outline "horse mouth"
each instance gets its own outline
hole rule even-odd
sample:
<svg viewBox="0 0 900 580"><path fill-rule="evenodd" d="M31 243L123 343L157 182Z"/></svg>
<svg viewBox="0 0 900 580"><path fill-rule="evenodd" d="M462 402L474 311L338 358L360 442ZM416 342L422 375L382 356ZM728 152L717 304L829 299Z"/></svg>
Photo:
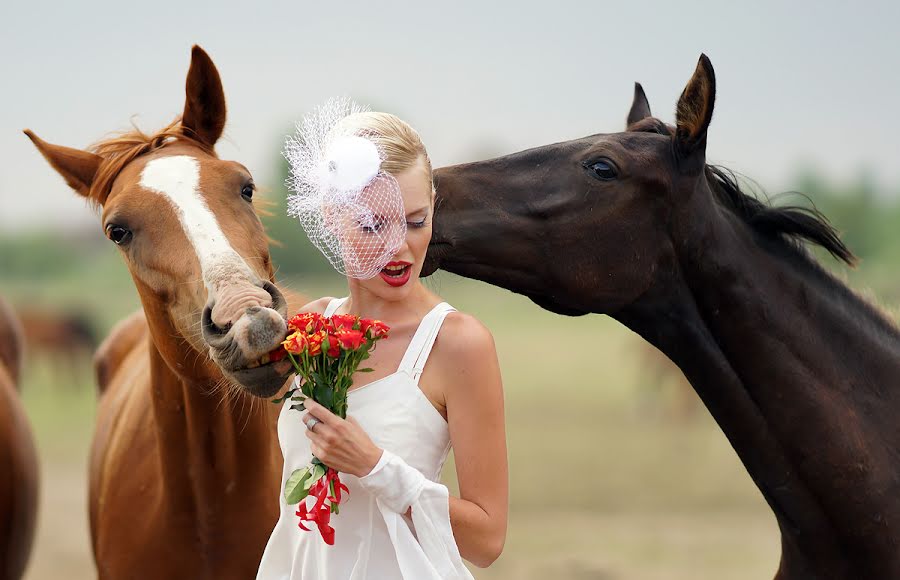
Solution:
<svg viewBox="0 0 900 580"><path fill-rule="evenodd" d="M225 371L228 376L249 394L261 398L269 398L278 393L291 376L292 370L290 362L285 359L273 360L272 353L267 353L258 359Z"/></svg>
<svg viewBox="0 0 900 580"><path fill-rule="evenodd" d="M441 266L442 257L448 254L451 248L450 242L439 240L432 240L429 244L420 275L420 277L426 277L431 275L437 271Z"/></svg>

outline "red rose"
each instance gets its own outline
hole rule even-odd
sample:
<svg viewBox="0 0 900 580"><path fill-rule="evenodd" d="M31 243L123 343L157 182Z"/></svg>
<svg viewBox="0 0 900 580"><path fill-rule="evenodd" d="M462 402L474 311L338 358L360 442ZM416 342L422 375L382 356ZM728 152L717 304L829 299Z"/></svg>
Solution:
<svg viewBox="0 0 900 580"><path fill-rule="evenodd" d="M337 334L337 339L339 342L342 349L350 351L358 349L361 345L365 343L365 334L360 330L340 330Z"/></svg>
<svg viewBox="0 0 900 580"><path fill-rule="evenodd" d="M322 350L322 344L327 334L323 331L319 331L307 337L308 341L308 354L311 356L316 356L320 354Z"/></svg>
<svg viewBox="0 0 900 580"><path fill-rule="evenodd" d="M288 321L288 328L295 331L305 332L307 334L312 334L321 330L324 328L324 319L321 314L311 312L297 314Z"/></svg>
<svg viewBox="0 0 900 580"><path fill-rule="evenodd" d="M349 330L353 328L359 320L359 318L349 314L343 315L333 315L331 318L331 324L333 329L337 331L343 329Z"/></svg>
<svg viewBox="0 0 900 580"><path fill-rule="evenodd" d="M379 320L365 319L360 320L360 330L365 333L367 333L369 337L374 339L383 338L387 338L389 326Z"/></svg>
<svg viewBox="0 0 900 580"><path fill-rule="evenodd" d="M288 336L282 343L282 344L286 352L293 354L302 354L307 349L308 341L307 336L300 332L295 332Z"/></svg>
<svg viewBox="0 0 900 580"><path fill-rule="evenodd" d="M329 357L336 358L340 355L340 343L338 337L334 334L328 334L328 348L327 353Z"/></svg>

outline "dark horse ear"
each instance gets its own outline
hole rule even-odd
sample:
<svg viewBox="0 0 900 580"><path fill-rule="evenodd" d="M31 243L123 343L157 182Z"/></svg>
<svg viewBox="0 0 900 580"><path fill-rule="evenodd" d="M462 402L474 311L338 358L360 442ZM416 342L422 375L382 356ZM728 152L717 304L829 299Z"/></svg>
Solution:
<svg viewBox="0 0 900 580"><path fill-rule="evenodd" d="M641 84L636 82L634 88L633 102L626 121L626 128L644 119L652 116L649 103Z"/></svg>
<svg viewBox="0 0 900 580"><path fill-rule="evenodd" d="M675 150L679 163L687 168L695 166L699 161L699 168L705 164L705 154L707 131L712 118L716 91L714 70L707 56L702 54L694 73L681 95L677 105L676 120Z"/></svg>
<svg viewBox="0 0 900 580"><path fill-rule="evenodd" d="M218 71L207 53L195 44L192 50L192 58L186 81L186 100L181 122L186 135L199 141L212 148L221 136L226 121L226 108L224 92Z"/></svg>
<svg viewBox="0 0 900 580"><path fill-rule="evenodd" d="M90 152L51 144L44 141L27 128L23 132L28 136L36 147L53 168L64 178L67 184L84 197L88 197L94 180L103 158Z"/></svg>

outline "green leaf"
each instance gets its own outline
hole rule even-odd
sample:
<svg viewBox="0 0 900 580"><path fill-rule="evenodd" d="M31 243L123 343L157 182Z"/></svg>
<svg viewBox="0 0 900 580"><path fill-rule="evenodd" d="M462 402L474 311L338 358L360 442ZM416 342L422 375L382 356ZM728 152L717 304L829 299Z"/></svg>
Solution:
<svg viewBox="0 0 900 580"><path fill-rule="evenodd" d="M310 468L306 467L292 472L285 485L284 495L286 504L291 505L297 504L308 495L308 490L311 484L306 484L310 475Z"/></svg>
<svg viewBox="0 0 900 580"><path fill-rule="evenodd" d="M311 486L325 474L325 468L321 464L317 464L312 467L312 470L307 480L302 484L308 495L308 491Z"/></svg>
<svg viewBox="0 0 900 580"><path fill-rule="evenodd" d="M332 408L334 400L334 393L332 389L324 385L317 385L314 399L323 406L330 410Z"/></svg>
<svg viewBox="0 0 900 580"><path fill-rule="evenodd" d="M281 404L295 393L297 389L293 388L287 391L283 397L272 399L272 404Z"/></svg>
<svg viewBox="0 0 900 580"><path fill-rule="evenodd" d="M304 403L301 403L297 404L291 405L289 409L291 410L304 411L305 407Z"/></svg>
<svg viewBox="0 0 900 580"><path fill-rule="evenodd" d="M357 369L356 373L357 372L364 372L362 373L374 372L374 369L370 368L363 368L361 369Z"/></svg>

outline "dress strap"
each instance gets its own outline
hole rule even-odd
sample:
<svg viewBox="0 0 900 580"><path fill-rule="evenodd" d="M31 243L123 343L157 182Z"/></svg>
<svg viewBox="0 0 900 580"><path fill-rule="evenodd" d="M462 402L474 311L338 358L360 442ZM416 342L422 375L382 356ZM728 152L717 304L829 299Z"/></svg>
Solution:
<svg viewBox="0 0 900 580"><path fill-rule="evenodd" d="M426 363L429 355L445 318L449 313L456 310L446 302L442 302L434 307L422 320L399 366L399 371L408 373L417 385Z"/></svg>
<svg viewBox="0 0 900 580"><path fill-rule="evenodd" d="M324 311L323 316L328 317L332 316L346 301L348 297L342 298L335 298L331 300Z"/></svg>

